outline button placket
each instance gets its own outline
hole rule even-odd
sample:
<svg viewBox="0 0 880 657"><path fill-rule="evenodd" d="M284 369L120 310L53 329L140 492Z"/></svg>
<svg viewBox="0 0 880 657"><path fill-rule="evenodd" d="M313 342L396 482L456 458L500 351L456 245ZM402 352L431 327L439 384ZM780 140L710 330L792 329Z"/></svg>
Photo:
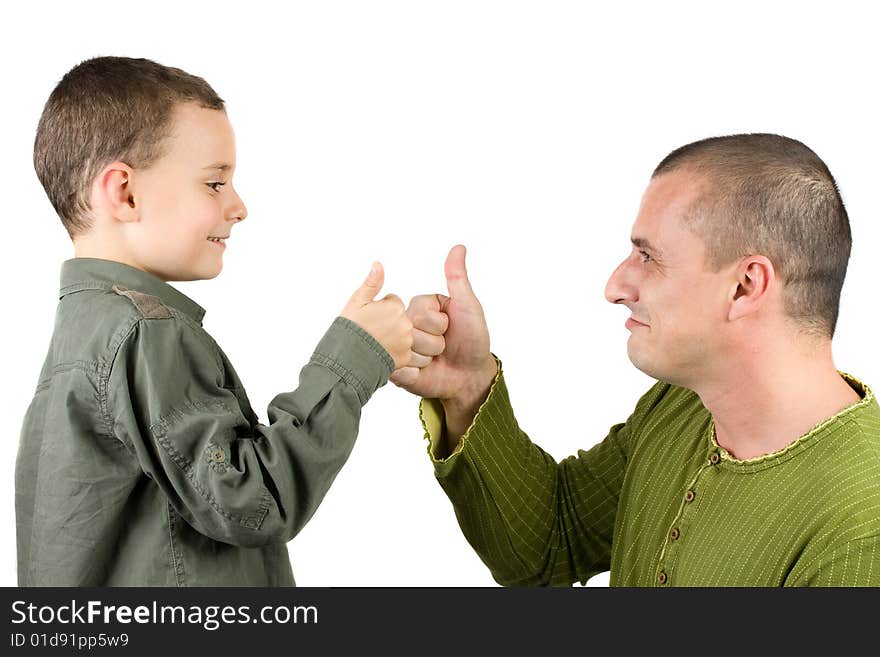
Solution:
<svg viewBox="0 0 880 657"><path fill-rule="evenodd" d="M679 510L666 535L666 539L658 562L655 581L655 585L664 586L668 584L682 541L686 538L687 527L690 523L690 519L695 513L699 505L698 499L700 495L701 483L705 481L704 475L712 475L718 472L717 464L722 460L719 453L715 450L704 461L683 493Z"/></svg>

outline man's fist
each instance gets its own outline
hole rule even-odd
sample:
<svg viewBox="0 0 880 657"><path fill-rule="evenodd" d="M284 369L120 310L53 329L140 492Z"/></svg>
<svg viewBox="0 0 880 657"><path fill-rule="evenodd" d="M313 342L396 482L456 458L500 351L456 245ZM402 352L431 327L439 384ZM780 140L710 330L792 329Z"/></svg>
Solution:
<svg viewBox="0 0 880 657"><path fill-rule="evenodd" d="M354 293L340 314L360 326L382 345L391 356L395 364L395 370L408 364L411 360L412 334L412 323L405 311L404 305L400 298L390 293L377 302L373 300L380 291L384 282L384 270L380 262L375 262L365 281Z"/></svg>

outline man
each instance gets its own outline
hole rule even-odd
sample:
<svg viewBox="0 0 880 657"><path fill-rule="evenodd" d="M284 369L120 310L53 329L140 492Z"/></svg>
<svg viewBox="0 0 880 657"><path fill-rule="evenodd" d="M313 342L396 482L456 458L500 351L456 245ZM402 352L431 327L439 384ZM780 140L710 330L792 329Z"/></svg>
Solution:
<svg viewBox="0 0 880 657"><path fill-rule="evenodd" d="M606 299L630 309L628 355L635 366L657 380L625 423L613 426L603 442L557 464L519 429L508 399L500 364L489 351L489 336L482 310L466 276L463 246L454 247L445 263L449 295L415 296L408 309L414 328L412 361L393 376L394 383L422 397L421 412L438 480L450 498L463 531L499 583L507 585L567 585L610 569L612 586L679 586L880 585L880 409L869 387L834 367L830 348L851 244L848 218L833 177L818 156L800 142L774 135L738 135L697 141L674 151L655 169L632 230L632 250L607 281Z"/></svg>

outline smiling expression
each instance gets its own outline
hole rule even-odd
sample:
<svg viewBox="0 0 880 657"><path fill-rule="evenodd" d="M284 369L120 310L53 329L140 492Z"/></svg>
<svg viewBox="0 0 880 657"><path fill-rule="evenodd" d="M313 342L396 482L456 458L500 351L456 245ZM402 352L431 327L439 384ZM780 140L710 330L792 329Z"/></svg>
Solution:
<svg viewBox="0 0 880 657"><path fill-rule="evenodd" d="M625 305L631 311L625 325L631 332L627 346L628 356L637 368L657 379L684 386L712 367L713 358L718 358L720 342L724 337L729 281L725 271L712 272L705 265L705 244L684 224L684 218L704 183L686 171L680 170L660 175L651 181L643 197L638 215L632 229L630 254L613 272L606 286L606 299L613 303Z"/></svg>
<svg viewBox="0 0 880 657"><path fill-rule="evenodd" d="M174 111L172 135L168 138L164 155L148 168L135 171L132 188L140 219L131 228L129 239L143 268L164 280L184 281L214 278L221 272L223 254L233 225L247 217L247 210L231 184L235 165L235 142L233 132L225 111L201 108L192 103L179 104Z"/></svg>

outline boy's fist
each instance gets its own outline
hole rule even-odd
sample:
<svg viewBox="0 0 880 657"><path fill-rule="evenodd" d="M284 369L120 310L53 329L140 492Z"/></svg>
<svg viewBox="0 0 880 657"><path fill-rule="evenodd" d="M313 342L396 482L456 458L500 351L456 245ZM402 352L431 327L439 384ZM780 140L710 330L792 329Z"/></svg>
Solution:
<svg viewBox="0 0 880 657"><path fill-rule="evenodd" d="M384 271L380 262L374 262L371 271L362 285L357 289L339 315L354 322L366 331L384 347L394 360L395 370L407 365L410 361L412 342L412 323L406 313L405 307L401 299L395 295L389 294L377 301L373 300L384 284Z"/></svg>

